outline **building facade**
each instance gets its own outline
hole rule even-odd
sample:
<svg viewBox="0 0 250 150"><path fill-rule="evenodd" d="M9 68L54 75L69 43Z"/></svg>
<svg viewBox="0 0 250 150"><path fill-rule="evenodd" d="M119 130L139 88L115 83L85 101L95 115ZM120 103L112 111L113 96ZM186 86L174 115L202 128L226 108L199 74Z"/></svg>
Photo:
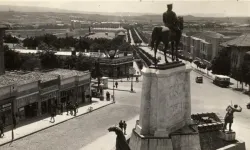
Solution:
<svg viewBox="0 0 250 150"><path fill-rule="evenodd" d="M202 32L189 34L189 35L186 33L182 35L182 39L184 55L193 59L202 60L203 60L204 63L210 64L211 61L218 55L220 48L220 44L222 43L230 40L234 38L233 37L225 36L219 33L214 32L210 31L204 31Z"/></svg>
<svg viewBox="0 0 250 150"><path fill-rule="evenodd" d="M236 70L240 70L241 66L244 61L244 58L247 52L250 51L250 34L244 34L246 35L242 35L232 40L222 43L221 46L222 48L226 48L229 51L231 59L231 72L232 72Z"/></svg>
<svg viewBox="0 0 250 150"><path fill-rule="evenodd" d="M98 61L100 62L100 66L103 71L104 76L119 78L122 77L127 77L125 76L129 75L129 68L132 67L133 67L133 63L134 59L132 55L128 56L118 57L116 57L113 59L112 60L108 58L102 58Z"/></svg>
<svg viewBox="0 0 250 150"><path fill-rule="evenodd" d="M12 114L19 118L18 120L21 121L43 115L50 114L51 112L52 105L62 104L65 108L67 102L70 101L74 103L77 102L80 104L87 103L91 103L91 92L90 88L91 78L89 71L84 72L80 71L63 69L55 69L55 70L44 72L9 72L1 76L0 77L0 114L6 116L6 125L12 124Z"/></svg>

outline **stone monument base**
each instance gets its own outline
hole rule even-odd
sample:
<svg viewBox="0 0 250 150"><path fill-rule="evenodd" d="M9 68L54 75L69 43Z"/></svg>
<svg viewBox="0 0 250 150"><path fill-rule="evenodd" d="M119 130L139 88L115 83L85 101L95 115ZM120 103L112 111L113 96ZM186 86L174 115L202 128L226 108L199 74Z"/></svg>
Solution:
<svg viewBox="0 0 250 150"><path fill-rule="evenodd" d="M220 138L226 141L231 141L229 142L234 141L235 141L236 133L233 131L228 131L222 132L224 131L220 131Z"/></svg>
<svg viewBox="0 0 250 150"><path fill-rule="evenodd" d="M184 126L184 127L172 133L170 133L170 136L162 137L161 135L160 137L154 136L145 136L140 134L134 129L131 136L129 144L131 150L201 150L200 143L199 134L197 128L190 126Z"/></svg>

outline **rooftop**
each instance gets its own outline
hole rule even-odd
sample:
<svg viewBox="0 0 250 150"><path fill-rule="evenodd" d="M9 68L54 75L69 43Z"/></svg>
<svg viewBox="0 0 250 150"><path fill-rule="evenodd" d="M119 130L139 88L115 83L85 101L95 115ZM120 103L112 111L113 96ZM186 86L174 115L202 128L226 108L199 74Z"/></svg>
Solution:
<svg viewBox="0 0 250 150"><path fill-rule="evenodd" d="M32 72L23 72L19 71L11 72L6 72L6 74L0 76L0 87L6 86L14 84L21 85L30 83L36 81L41 80L42 83L45 82L57 79L59 74L60 76L60 78L63 79L68 78L74 76L81 76L86 74L86 72L74 70L60 69L54 69L56 70L45 72L40 72L36 71Z"/></svg>
<svg viewBox="0 0 250 150"><path fill-rule="evenodd" d="M250 34L244 34L246 35L242 35L232 40L230 40L221 44L221 46L226 46L224 47L229 46L246 47L250 47Z"/></svg>
<svg viewBox="0 0 250 150"><path fill-rule="evenodd" d="M229 37L224 35L216 32L210 31L206 31L192 35L195 37L205 37L203 36L214 38L218 38L216 39L223 38L231 38Z"/></svg>
<svg viewBox="0 0 250 150"><path fill-rule="evenodd" d="M63 79L68 78L74 76L81 76L86 74L86 72L74 70L62 69L58 69L51 71L47 72L48 74L55 75L60 75L60 78Z"/></svg>

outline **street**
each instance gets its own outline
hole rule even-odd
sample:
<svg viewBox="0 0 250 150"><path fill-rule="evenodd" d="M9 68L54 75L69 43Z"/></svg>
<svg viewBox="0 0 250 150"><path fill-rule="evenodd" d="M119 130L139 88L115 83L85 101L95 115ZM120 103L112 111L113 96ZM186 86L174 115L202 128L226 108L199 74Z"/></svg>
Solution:
<svg viewBox="0 0 250 150"><path fill-rule="evenodd" d="M123 78L123 82L119 82L118 89L115 89L116 104L111 105L107 107L91 113L71 120L61 124L24 138L14 142L10 145L8 144L1 147L0 148L6 150L29 149L45 150L50 149L60 149L64 150L71 149L79 149L87 145L87 144L104 135L108 132L107 128L118 123L121 120L129 120L139 114L141 87L141 82L134 82L134 89L137 93L130 93L130 84L132 83ZM204 77L204 84L199 84L195 83L195 77L200 75L193 71L191 73L191 86L192 108L192 113L211 112L218 112L224 117L226 107L230 104L232 99L233 104L238 103L244 110L240 113L235 113L235 120L232 128L236 131L237 138L244 140L249 149L250 135L245 133L250 133L250 129L248 126L249 122L250 110L246 110L245 104L249 101L249 97L231 90L232 89L221 88L212 84L212 81ZM112 82L109 82L109 87L112 87ZM114 138L109 140L115 140Z"/></svg>

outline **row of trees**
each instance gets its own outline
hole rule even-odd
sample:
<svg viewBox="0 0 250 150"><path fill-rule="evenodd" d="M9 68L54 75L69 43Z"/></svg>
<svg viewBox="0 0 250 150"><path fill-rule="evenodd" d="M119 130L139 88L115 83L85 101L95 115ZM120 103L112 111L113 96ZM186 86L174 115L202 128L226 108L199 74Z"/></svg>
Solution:
<svg viewBox="0 0 250 150"><path fill-rule="evenodd" d="M19 40L15 37L13 37L9 34L5 34L7 35L4 35L3 39L5 43L19 43Z"/></svg>
<svg viewBox="0 0 250 150"><path fill-rule="evenodd" d="M130 29L132 36L133 39L135 44L141 44L142 42L142 41L138 36L136 33L134 28L132 26Z"/></svg>
<svg viewBox="0 0 250 150"><path fill-rule="evenodd" d="M128 42L131 43L131 39L129 31L129 29L127 29L127 32Z"/></svg>
<svg viewBox="0 0 250 150"><path fill-rule="evenodd" d="M92 70L95 60L95 58L87 57L82 55L66 57L56 56L53 51L45 51L41 53L35 54L21 54L18 52L9 49L8 46L4 46L5 56L5 66L7 70L27 70L32 71L37 68L42 69L64 68L67 69L74 69L83 71L88 70Z"/></svg>
<svg viewBox="0 0 250 150"><path fill-rule="evenodd" d="M42 50L52 49L53 50L59 50L60 48L64 48L69 49L70 47L74 47L76 51L84 52L85 49L98 52L96 51L100 50L102 51L107 50L117 50L115 49L129 50L127 48L129 44L130 43L126 43L122 37L115 37L114 39L110 40L111 39L101 38L93 39L86 37L80 37L80 39L75 38L71 36L69 37L62 38L58 38L54 35L50 34L46 34L42 36L32 37L26 38L23 42L24 47L27 47L31 49L35 49L37 47Z"/></svg>
<svg viewBox="0 0 250 150"><path fill-rule="evenodd" d="M149 43L149 39L140 31L136 28L134 28L137 32L143 41L145 43Z"/></svg>

